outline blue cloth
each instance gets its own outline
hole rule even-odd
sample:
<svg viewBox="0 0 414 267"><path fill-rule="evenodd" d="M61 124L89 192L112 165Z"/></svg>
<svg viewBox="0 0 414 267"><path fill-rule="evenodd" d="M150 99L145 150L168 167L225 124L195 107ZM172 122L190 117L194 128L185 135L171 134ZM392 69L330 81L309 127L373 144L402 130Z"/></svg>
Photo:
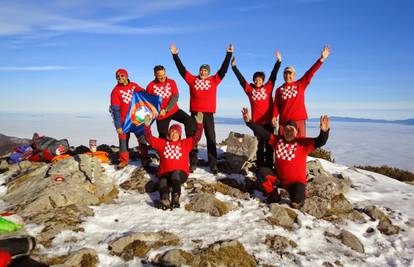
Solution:
<svg viewBox="0 0 414 267"><path fill-rule="evenodd" d="M115 126L116 129L121 128L122 128L122 125L120 111L120 107L115 105L112 105L111 104L110 109L113 119Z"/></svg>
<svg viewBox="0 0 414 267"><path fill-rule="evenodd" d="M158 116L160 109L162 99L160 96L148 94L142 91L140 92L134 92L131 101L130 108L125 119L122 129L124 133L134 133L139 135L143 135L144 131L144 120L147 113L151 118L151 125Z"/></svg>
<svg viewBox="0 0 414 267"><path fill-rule="evenodd" d="M18 163L29 158L32 155L33 151L32 147L28 144L27 145L23 145L19 146L16 147L14 152L10 155L9 159L9 163Z"/></svg>

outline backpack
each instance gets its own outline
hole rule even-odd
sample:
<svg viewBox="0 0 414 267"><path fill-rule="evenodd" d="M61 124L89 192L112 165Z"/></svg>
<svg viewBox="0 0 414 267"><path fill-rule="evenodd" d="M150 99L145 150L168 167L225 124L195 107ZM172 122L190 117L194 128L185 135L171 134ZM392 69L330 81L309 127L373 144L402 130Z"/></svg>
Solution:
<svg viewBox="0 0 414 267"><path fill-rule="evenodd" d="M28 159L32 155L33 151L32 147L30 145L26 144L27 145L23 145L15 147L14 150L10 156L8 161L12 164L21 162L22 161Z"/></svg>
<svg viewBox="0 0 414 267"><path fill-rule="evenodd" d="M68 141L69 140L65 139L58 140L51 137L44 136L33 140L33 145L32 143L33 148L43 151L47 150L51 154L49 155L57 156L56 150L59 146L63 146L65 151L60 154L66 153L69 150L70 146Z"/></svg>
<svg viewBox="0 0 414 267"><path fill-rule="evenodd" d="M228 137L226 140L227 150L221 155L224 160L221 165L221 171L228 173L240 173L245 172L246 174L248 170L255 165L254 161L256 160L256 154L258 142L257 138L246 134L242 134L234 132L230 132Z"/></svg>

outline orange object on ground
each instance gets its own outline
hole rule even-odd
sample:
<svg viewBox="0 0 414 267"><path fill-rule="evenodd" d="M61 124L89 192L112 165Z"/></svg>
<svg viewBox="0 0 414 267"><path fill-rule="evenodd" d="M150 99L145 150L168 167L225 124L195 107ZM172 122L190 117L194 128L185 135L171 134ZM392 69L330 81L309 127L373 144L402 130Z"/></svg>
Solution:
<svg viewBox="0 0 414 267"><path fill-rule="evenodd" d="M72 156L68 154L62 154L64 155L60 155L53 157L53 159L51 160L53 164L57 163L59 161L64 159L69 158Z"/></svg>
<svg viewBox="0 0 414 267"><path fill-rule="evenodd" d="M102 162L100 163L109 163L109 156L107 152L102 151L98 151L94 153L90 152L85 153L85 155L87 155L97 158Z"/></svg>

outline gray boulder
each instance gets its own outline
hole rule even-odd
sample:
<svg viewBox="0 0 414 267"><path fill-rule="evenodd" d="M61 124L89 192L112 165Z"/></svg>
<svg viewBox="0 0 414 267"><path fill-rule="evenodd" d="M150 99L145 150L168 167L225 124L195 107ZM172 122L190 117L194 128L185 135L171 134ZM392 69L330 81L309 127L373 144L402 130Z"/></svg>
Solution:
<svg viewBox="0 0 414 267"><path fill-rule="evenodd" d="M270 236L272 235L267 235L265 240L265 244L272 250L274 251L281 256L287 252L285 251L287 251L293 248L297 248L298 247L297 243L282 236L278 235Z"/></svg>
<svg viewBox="0 0 414 267"><path fill-rule="evenodd" d="M387 235L391 235L398 234L400 230L400 227L393 225L391 221L387 215L380 210L380 209L373 205L365 207L363 211L370 217L374 220L379 220L379 222L377 226L377 229L383 234Z"/></svg>
<svg viewBox="0 0 414 267"><path fill-rule="evenodd" d="M204 212L208 213L212 216L218 217L228 213L232 210L236 209L236 206L231 203L221 201L216 198L212 195L207 193L199 193L192 196L190 201L185 207L186 210L191 211L200 212Z"/></svg>
<svg viewBox="0 0 414 267"><path fill-rule="evenodd" d="M338 237L341 242L346 246L360 253L364 253L364 247L360 240L353 234L343 229Z"/></svg>
<svg viewBox="0 0 414 267"><path fill-rule="evenodd" d="M313 216L319 219L323 217L326 213L328 209L328 207L330 203L328 199L317 196L312 196L306 199L304 204L300 209L301 211Z"/></svg>
<svg viewBox="0 0 414 267"><path fill-rule="evenodd" d="M269 205L271 215L266 219L268 223L282 227L289 230L292 230L294 224L297 219L297 214L293 210L274 203L273 203Z"/></svg>

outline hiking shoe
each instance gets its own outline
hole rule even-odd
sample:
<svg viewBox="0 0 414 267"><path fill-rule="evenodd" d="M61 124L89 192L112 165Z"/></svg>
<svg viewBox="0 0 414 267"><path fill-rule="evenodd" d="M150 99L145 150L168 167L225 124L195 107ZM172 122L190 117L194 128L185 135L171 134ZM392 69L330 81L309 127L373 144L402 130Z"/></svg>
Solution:
<svg viewBox="0 0 414 267"><path fill-rule="evenodd" d="M195 165L190 165L190 173L192 173L196 170L197 166Z"/></svg>
<svg viewBox="0 0 414 267"><path fill-rule="evenodd" d="M169 201L168 197L166 198L162 198L160 201L160 205L161 209L166 210L170 208L170 199Z"/></svg>
<svg viewBox="0 0 414 267"><path fill-rule="evenodd" d="M291 205L292 208L295 209L299 209L303 206L302 205L301 203L292 202Z"/></svg>
<svg viewBox="0 0 414 267"><path fill-rule="evenodd" d="M269 193L267 197L267 203L269 204L273 203L277 203L281 201L280 196L277 190L278 189L275 189Z"/></svg>
<svg viewBox="0 0 414 267"><path fill-rule="evenodd" d="M218 174L218 170L217 166L212 166L211 168L210 166L211 172L212 174L217 175Z"/></svg>
<svg viewBox="0 0 414 267"><path fill-rule="evenodd" d="M172 199L171 206L173 208L179 208L180 206L179 200L180 196L181 195L177 193L173 193L172 195Z"/></svg>
<svg viewBox="0 0 414 267"><path fill-rule="evenodd" d="M120 162L117 166L117 168L116 166L117 170L119 170L125 168L128 164L124 162Z"/></svg>

